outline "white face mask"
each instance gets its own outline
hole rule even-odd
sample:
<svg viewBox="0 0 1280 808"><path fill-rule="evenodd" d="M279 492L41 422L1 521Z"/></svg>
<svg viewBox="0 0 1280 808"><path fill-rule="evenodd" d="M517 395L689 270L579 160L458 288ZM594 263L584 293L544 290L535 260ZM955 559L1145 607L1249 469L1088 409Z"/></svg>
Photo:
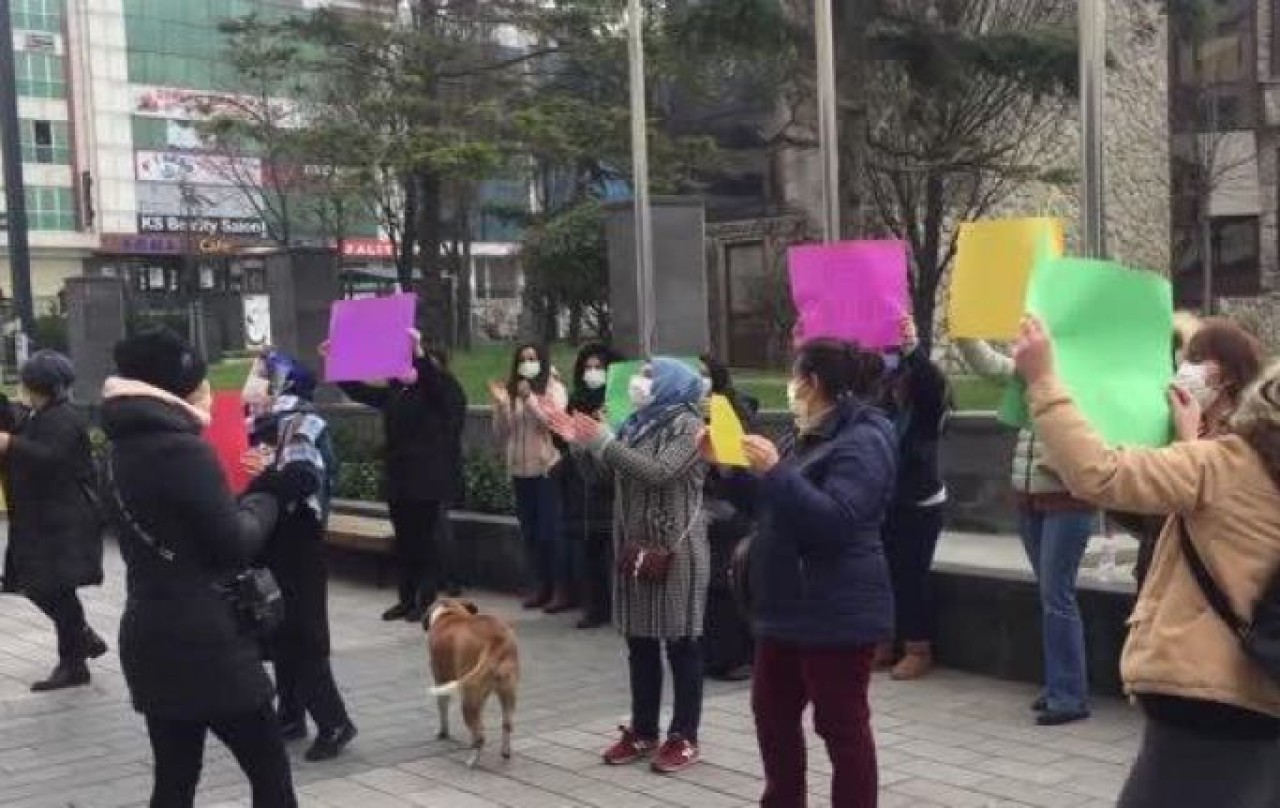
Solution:
<svg viewBox="0 0 1280 808"><path fill-rule="evenodd" d="M701 394L703 399L709 399L713 392L713 381L708 377L703 376L700 380L702 389Z"/></svg>
<svg viewBox="0 0 1280 808"><path fill-rule="evenodd" d="M1217 397L1218 393L1217 389L1209 384L1207 367L1201 363L1183 362L1179 367L1174 379L1174 383L1194 399L1203 410L1213 404Z"/></svg>
<svg viewBox="0 0 1280 808"><path fill-rule="evenodd" d="M583 383L588 389L597 390L604 387L607 383L607 372L603 369L593 368L585 371L583 375Z"/></svg>
<svg viewBox="0 0 1280 808"><path fill-rule="evenodd" d="M807 419L808 413L808 403L799 396L800 382L793 379L788 383L787 394L788 408L795 418L798 425L802 421Z"/></svg>
<svg viewBox="0 0 1280 808"><path fill-rule="evenodd" d="M520 362L517 368L518 376L531 381L537 378L541 373L542 366L540 361L536 360L527 360Z"/></svg>
<svg viewBox="0 0 1280 808"><path fill-rule="evenodd" d="M631 403L638 410L650 405L653 400L653 380L647 376L633 376L630 381L628 390Z"/></svg>

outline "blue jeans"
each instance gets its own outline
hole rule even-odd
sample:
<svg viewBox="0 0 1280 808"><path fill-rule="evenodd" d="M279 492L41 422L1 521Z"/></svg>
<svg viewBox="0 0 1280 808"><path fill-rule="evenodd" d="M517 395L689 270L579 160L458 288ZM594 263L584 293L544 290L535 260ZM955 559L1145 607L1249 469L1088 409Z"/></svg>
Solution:
<svg viewBox="0 0 1280 808"><path fill-rule="evenodd" d="M1087 666L1083 624L1077 604L1076 584L1079 567L1097 517L1094 511L1033 512L1024 510L1020 515L1021 538L1038 583L1042 613L1045 696L1049 711L1064 712L1087 710L1088 702Z"/></svg>
<svg viewBox="0 0 1280 808"><path fill-rule="evenodd" d="M532 478L513 478L517 513L531 574L536 578L534 587L549 590L558 585L569 586L571 582L563 572L566 544L562 535L560 489L559 482L549 476Z"/></svg>

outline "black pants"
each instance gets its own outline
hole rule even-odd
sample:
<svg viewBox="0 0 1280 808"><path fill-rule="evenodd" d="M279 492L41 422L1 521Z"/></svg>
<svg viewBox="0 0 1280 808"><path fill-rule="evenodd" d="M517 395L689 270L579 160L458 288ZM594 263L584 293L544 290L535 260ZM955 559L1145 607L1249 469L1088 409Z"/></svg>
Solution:
<svg viewBox="0 0 1280 808"><path fill-rule="evenodd" d="M1118 803L1119 808L1274 808L1280 801L1280 743L1276 738L1240 738L1216 737L1149 717L1146 723L1141 747Z"/></svg>
<svg viewBox="0 0 1280 808"><path fill-rule="evenodd" d="M648 740L658 740L663 683L662 649L663 641L649 638L628 637L629 660L632 703L632 728L638 737ZM674 698L673 715L668 734L678 734L692 743L697 744L702 709L703 689L703 668L701 657L700 641L694 637L665 641L673 682Z"/></svg>
<svg viewBox="0 0 1280 808"><path fill-rule="evenodd" d="M898 639L910 642L926 642L932 640L934 631L934 608L929 580L930 570L943 524L944 510L941 505L927 507L911 506L898 506L891 509L887 517L884 529L884 546L889 565L894 595Z"/></svg>
<svg viewBox="0 0 1280 808"><path fill-rule="evenodd" d="M394 548L399 574L399 596L402 603L411 604L416 602L429 603L436 598L440 582L440 559L437 532L442 507L438 501L399 500L388 503L394 534Z"/></svg>
<svg viewBox="0 0 1280 808"><path fill-rule="evenodd" d="M275 662L276 682L281 720L287 723L303 720L304 715L310 715L321 732L344 727L349 721L349 716L335 680L329 657L310 654L301 654L290 651L277 651Z"/></svg>
<svg viewBox="0 0 1280 808"><path fill-rule="evenodd" d="M192 806L201 773L206 733L211 730L231 751L251 783L253 808L297 808L289 762L275 713L268 703L246 714L210 721L191 721L146 717L155 765L155 779L150 808L185 808Z"/></svg>
<svg viewBox="0 0 1280 808"><path fill-rule="evenodd" d="M611 528L595 529L586 527L578 529L577 535L569 535L569 541L580 548L582 558L581 595L585 616L599 622L608 622L612 613L611 586L613 575L613 556Z"/></svg>
<svg viewBox="0 0 1280 808"><path fill-rule="evenodd" d="M67 588L40 592L27 593L29 600L53 621L56 630L59 660L63 663L83 662L86 657L84 646L89 630L84 611L75 589Z"/></svg>

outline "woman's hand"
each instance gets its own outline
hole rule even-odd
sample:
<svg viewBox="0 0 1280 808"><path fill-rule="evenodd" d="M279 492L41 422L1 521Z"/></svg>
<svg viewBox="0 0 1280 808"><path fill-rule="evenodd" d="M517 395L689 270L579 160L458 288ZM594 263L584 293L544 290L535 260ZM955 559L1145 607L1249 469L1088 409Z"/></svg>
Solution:
<svg viewBox="0 0 1280 808"><path fill-rule="evenodd" d="M318 355L322 358L326 359L330 356L331 342L328 340L324 340L317 348Z"/></svg>
<svg viewBox="0 0 1280 808"><path fill-rule="evenodd" d="M423 359L426 355L422 340L422 335L420 331L414 328L410 328L407 332L411 347L412 355L416 360Z"/></svg>
<svg viewBox="0 0 1280 808"><path fill-rule="evenodd" d="M918 332L914 318L911 314L905 314L901 322L900 327L901 349L904 356L913 353L919 345L919 341Z"/></svg>
<svg viewBox="0 0 1280 808"><path fill-rule="evenodd" d="M489 383L488 387L489 393L493 403L504 407L510 405L510 395L505 385L498 381L494 380Z"/></svg>
<svg viewBox="0 0 1280 808"><path fill-rule="evenodd" d="M576 444L580 442L578 436L574 416L560 410L552 409L544 414L544 421L548 429L567 443Z"/></svg>
<svg viewBox="0 0 1280 808"><path fill-rule="evenodd" d="M571 416L573 424L574 433L576 437L575 442L587 445L597 444L607 436L608 431L602 422L584 413L575 413Z"/></svg>
<svg viewBox="0 0 1280 808"><path fill-rule="evenodd" d="M1184 442L1199 439L1202 420L1202 411L1194 397L1177 385L1170 385L1168 395L1176 441Z"/></svg>
<svg viewBox="0 0 1280 808"><path fill-rule="evenodd" d="M699 432L696 438L696 443L699 455L706 462L710 464L717 464L717 460L712 443L709 429L703 428Z"/></svg>
<svg viewBox="0 0 1280 808"><path fill-rule="evenodd" d="M0 432L0 454L8 453L12 440L12 435L7 432Z"/></svg>
<svg viewBox="0 0 1280 808"><path fill-rule="evenodd" d="M1022 322L1019 336L1014 348L1014 358L1018 373L1029 387L1054 376L1054 361L1053 348L1050 338L1041 321L1033 315L1025 315Z"/></svg>
<svg viewBox="0 0 1280 808"><path fill-rule="evenodd" d="M778 464L780 457L778 450L771 440L757 435L748 435L743 440L743 446L751 471L759 475L767 474Z"/></svg>

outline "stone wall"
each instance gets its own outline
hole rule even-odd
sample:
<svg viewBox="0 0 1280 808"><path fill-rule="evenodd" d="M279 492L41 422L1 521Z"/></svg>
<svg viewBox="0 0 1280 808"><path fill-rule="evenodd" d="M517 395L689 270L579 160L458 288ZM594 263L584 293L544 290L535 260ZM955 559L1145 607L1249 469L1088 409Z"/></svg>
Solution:
<svg viewBox="0 0 1280 808"><path fill-rule="evenodd" d="M998 423L991 413L960 413L951 419L943 446L943 466L950 497L949 524L950 529L973 532L1010 533L1016 531L1009 481L1009 467L1014 435L1012 431ZM361 441L375 446L382 441L378 415L366 408L344 404L325 406L324 413L336 427L358 436ZM495 452L488 408L474 407L469 410L463 443L468 454ZM762 415L760 429L765 434L776 435L787 426L788 417L781 413L771 412Z"/></svg>

